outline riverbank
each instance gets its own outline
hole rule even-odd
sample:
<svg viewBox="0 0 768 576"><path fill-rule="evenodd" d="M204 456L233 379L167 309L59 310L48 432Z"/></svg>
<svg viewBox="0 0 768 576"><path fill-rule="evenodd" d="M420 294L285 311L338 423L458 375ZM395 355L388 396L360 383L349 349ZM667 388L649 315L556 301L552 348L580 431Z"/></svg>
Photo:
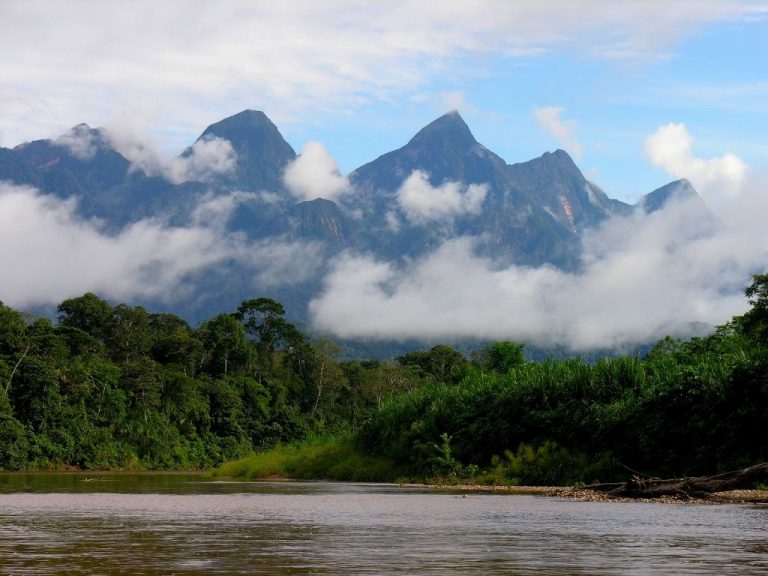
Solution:
<svg viewBox="0 0 768 576"><path fill-rule="evenodd" d="M674 504L718 504L753 503L768 504L768 490L754 489L748 489L734 490L714 493L710 498L692 498L684 495L653 498L637 498L615 497L605 493L593 490L574 487L536 486L521 486L462 484L455 485L441 484L426 484L431 488L438 490L454 490L465 494L493 492L514 495L535 495L562 498L575 501L604 502L640 502ZM401 486L424 486L419 484L401 484Z"/></svg>

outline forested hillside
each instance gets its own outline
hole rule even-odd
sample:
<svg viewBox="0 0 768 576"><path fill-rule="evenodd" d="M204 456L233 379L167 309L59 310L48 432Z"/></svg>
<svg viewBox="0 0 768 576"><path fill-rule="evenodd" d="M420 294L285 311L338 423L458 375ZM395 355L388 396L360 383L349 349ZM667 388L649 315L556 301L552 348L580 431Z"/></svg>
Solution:
<svg viewBox="0 0 768 576"><path fill-rule="evenodd" d="M319 435L334 436L351 449L393 464L391 470L411 476L467 478L490 482L574 483L621 478L631 469L659 475L685 475L716 472L768 460L768 347L768 275L758 275L746 292L752 308L706 337L686 341L664 338L643 358L623 357L588 363L578 359L527 363L521 343L501 342L487 346L468 359L448 345L406 354L390 362L340 361L338 347L329 340L310 341L285 319L282 305L266 298L245 301L235 312L220 315L193 329L176 316L111 304L90 293L59 304L59 322L28 318L8 307L0 306L0 468L8 470L50 468L206 468L260 449Z"/></svg>

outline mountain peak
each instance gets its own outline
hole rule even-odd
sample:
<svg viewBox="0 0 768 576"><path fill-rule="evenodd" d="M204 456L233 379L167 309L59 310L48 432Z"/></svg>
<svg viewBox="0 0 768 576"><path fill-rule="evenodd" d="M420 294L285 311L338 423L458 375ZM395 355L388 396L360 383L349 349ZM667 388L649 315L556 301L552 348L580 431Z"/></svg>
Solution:
<svg viewBox="0 0 768 576"><path fill-rule="evenodd" d="M577 167L571 156L563 149L557 149L553 152L545 152L542 156L538 157L548 165L554 165L558 164L562 166L569 166Z"/></svg>
<svg viewBox="0 0 768 576"><path fill-rule="evenodd" d="M644 196L636 205L641 208L647 213L652 213L662 208L671 200L685 200L697 198L704 204L694 187L687 179L683 178L669 183L659 188Z"/></svg>
<svg viewBox="0 0 768 576"><path fill-rule="evenodd" d="M261 132L274 132L279 134L277 128L267 116L264 112L255 110L248 109L219 121L207 127L200 137L215 136L228 139L232 142L232 136L236 138L250 132L258 131Z"/></svg>
<svg viewBox="0 0 768 576"><path fill-rule="evenodd" d="M237 169L233 175L222 176L222 180L232 185L236 183L244 189L265 190L275 191L282 188L282 176L285 166L296 157L295 151L284 139L275 125L264 112L253 110L245 110L207 127L197 140L214 137L229 141L237 156Z"/></svg>
<svg viewBox="0 0 768 576"><path fill-rule="evenodd" d="M438 144L443 146L447 145L463 147L475 145L477 143L469 128L457 110L452 110L432 122L420 130L411 140L408 144L417 146Z"/></svg>

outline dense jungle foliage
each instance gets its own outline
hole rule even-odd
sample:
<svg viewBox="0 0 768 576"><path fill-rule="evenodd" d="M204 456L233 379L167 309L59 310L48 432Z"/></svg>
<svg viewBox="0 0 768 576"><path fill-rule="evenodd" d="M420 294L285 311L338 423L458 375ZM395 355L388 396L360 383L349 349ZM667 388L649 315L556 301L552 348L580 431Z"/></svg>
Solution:
<svg viewBox="0 0 768 576"><path fill-rule="evenodd" d="M497 483L565 484L620 479L632 471L669 476L711 473L768 460L768 275L758 275L746 292L752 308L706 337L688 340L662 339L644 358L618 357L587 363L577 359L527 363L521 343L501 342L487 346L469 360L447 345L405 354L392 362L339 361L339 348L329 340L311 341L286 320L281 304L267 298L245 301L235 313L220 315L193 329L177 317L109 303L90 293L61 303L57 322L29 318L0 304L0 468L207 468L258 450L260 454L224 469L247 477L273 474L391 481L397 477L432 478Z"/></svg>

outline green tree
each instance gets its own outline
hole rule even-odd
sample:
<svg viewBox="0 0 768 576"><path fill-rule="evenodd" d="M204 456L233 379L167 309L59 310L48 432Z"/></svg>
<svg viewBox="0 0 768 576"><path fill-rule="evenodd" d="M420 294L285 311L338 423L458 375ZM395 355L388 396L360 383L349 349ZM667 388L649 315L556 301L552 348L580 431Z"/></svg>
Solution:
<svg viewBox="0 0 768 576"><path fill-rule="evenodd" d="M244 301L233 315L243 326L250 338L256 346L258 362L256 373L262 379L275 371L275 354L277 350L300 346L304 341L304 337L295 326L284 319L285 311L283 306L274 300L267 298L259 298Z"/></svg>
<svg viewBox="0 0 768 576"><path fill-rule="evenodd" d="M340 352L339 346L329 339L324 338L315 342L313 346L314 351L313 366L311 377L314 390L314 398L310 412L310 418L327 418L334 398L346 383L345 374L335 361Z"/></svg>
<svg viewBox="0 0 768 576"><path fill-rule="evenodd" d="M80 297L65 300L58 307L59 314L58 319L61 326L77 328L103 341L107 336L112 318L112 309L109 303L92 293L87 293Z"/></svg>
<svg viewBox="0 0 768 576"><path fill-rule="evenodd" d="M503 341L490 344L484 347L481 358L483 367L489 371L500 374L504 374L526 362L523 353L525 345L507 341Z"/></svg>
<svg viewBox="0 0 768 576"><path fill-rule="evenodd" d="M214 377L223 376L233 373L247 365L249 357L249 350L244 328L231 314L221 314L203 324L200 329L200 337L203 344L203 350L202 363L208 373Z"/></svg>
<svg viewBox="0 0 768 576"><path fill-rule="evenodd" d="M113 307L111 318L108 325L107 342L111 356L119 361L126 362L136 358L148 356L152 341L152 335L150 330L149 315L145 309L139 306L132 308L124 304Z"/></svg>
<svg viewBox="0 0 768 576"><path fill-rule="evenodd" d="M404 367L417 367L423 376L429 380L441 383L455 383L463 376L469 364L462 354L449 346L440 344L435 346L428 351L416 351L407 353L397 358L398 363Z"/></svg>
<svg viewBox="0 0 768 576"><path fill-rule="evenodd" d="M768 343L768 274L754 274L752 282L745 292L751 307L739 320L742 329L745 333L762 346Z"/></svg>

